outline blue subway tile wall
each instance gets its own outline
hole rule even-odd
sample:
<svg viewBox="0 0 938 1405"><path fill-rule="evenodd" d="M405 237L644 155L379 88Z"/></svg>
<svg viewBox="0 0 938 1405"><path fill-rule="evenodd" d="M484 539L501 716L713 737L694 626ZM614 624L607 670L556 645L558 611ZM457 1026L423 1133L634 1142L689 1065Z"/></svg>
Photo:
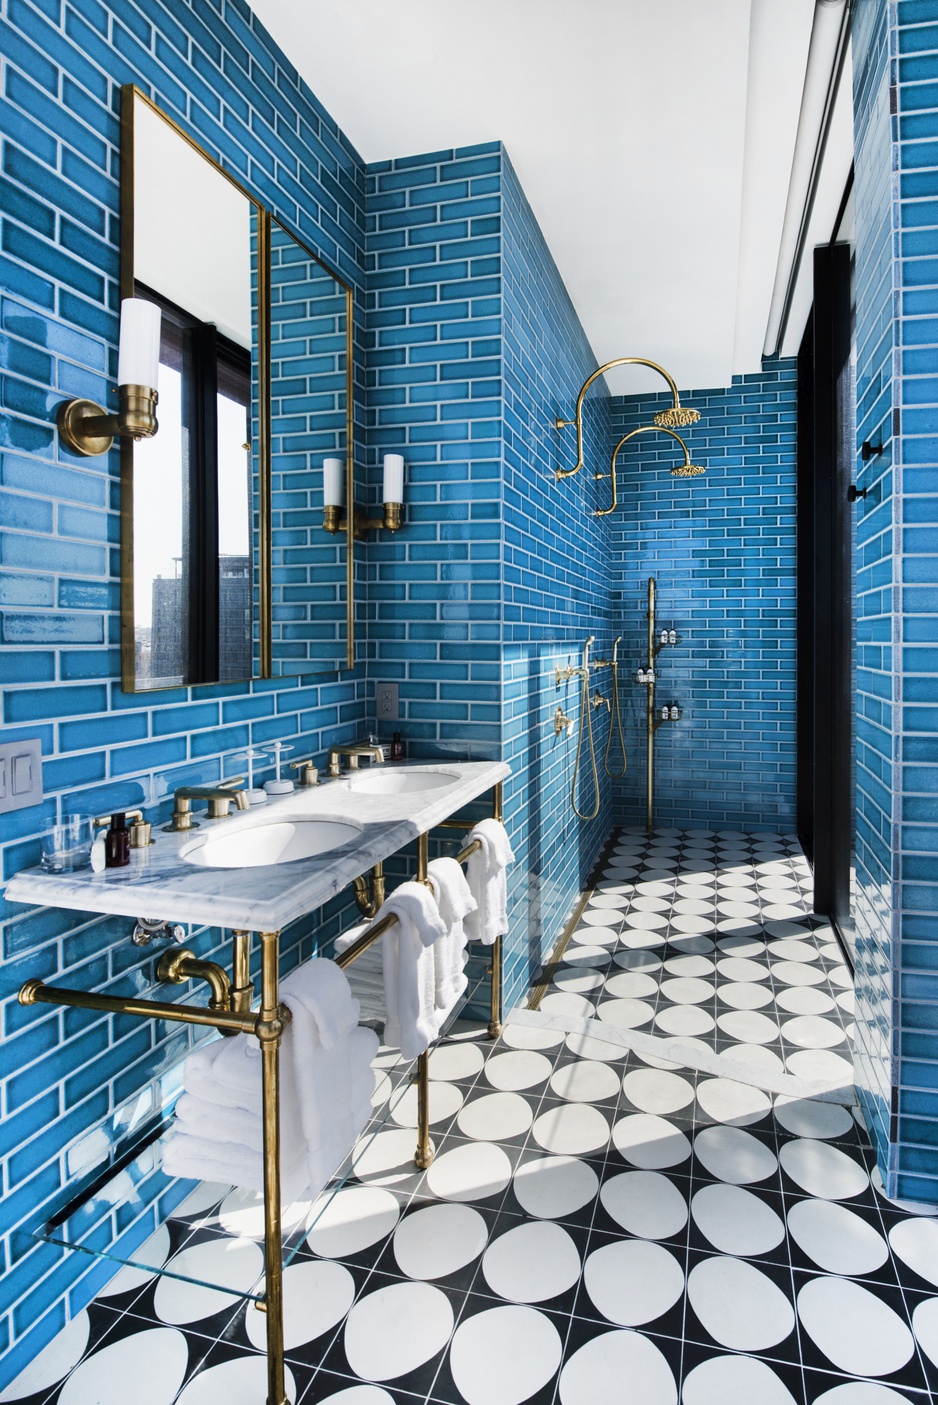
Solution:
<svg viewBox="0 0 938 1405"><path fill-rule="evenodd" d="M615 585L614 632L623 636L619 648L622 709L629 769L616 786L616 820L636 824L645 816L645 688L631 681L637 667L647 665L647 578L657 578L659 626L674 628L682 640L658 655L657 703L678 705L684 716L660 726L655 739L654 817L657 824L786 832L795 829L795 506L796 364L782 359L766 363L762 373L733 378L732 387L682 394L682 402L700 410L701 420L684 432L692 461L706 466L703 477L673 477L669 469L682 462L680 447L665 433L636 436L617 455L619 506L612 518ZM670 403L668 395L615 397L612 403L614 443Z"/></svg>
<svg viewBox="0 0 938 1405"><path fill-rule="evenodd" d="M270 236L271 348L270 376L272 481L271 500L272 668L275 676L301 676L315 670L338 670L345 667L347 644L347 571L345 535L324 532L324 459L347 459L347 297L345 288L288 231L273 223Z"/></svg>
<svg viewBox="0 0 938 1405"><path fill-rule="evenodd" d="M400 722L387 730L401 730L410 754L499 757L503 711L497 677L501 634L502 402L499 145L490 145L374 164L368 168L368 281L367 348L368 440L374 495L380 485L382 456L393 451L405 457L406 527L397 534L378 532L369 546L369 667L371 680L399 684Z"/></svg>
<svg viewBox="0 0 938 1405"><path fill-rule="evenodd" d="M936 366L938 291L938 222L936 218L938 109L932 78L935 16L905 0L893 5L863 0L856 15L855 60L857 259L858 441L882 442L885 451L867 466L858 458L857 473L868 491L858 516L858 706L857 926L858 1078L868 1119L875 1130L881 1169L890 1194L909 1199L938 1200L938 1091L935 913L938 909L938 692L935 642L938 638L938 469L938 377Z"/></svg>
<svg viewBox="0 0 938 1405"><path fill-rule="evenodd" d="M165 816L172 787L188 781L212 781L236 769L223 753L280 738L317 755L332 743L357 738L366 717L364 664L353 672L127 696L119 686L118 464L116 451L106 459L80 459L61 448L54 431L55 406L75 393L106 402L116 365L120 84L135 81L355 289L360 369L364 289L364 169L360 158L240 0L46 4L18 0L5 8L0 123L3 208L0 229L0 322L3 330L0 579L4 736L41 738L46 796L41 805L0 818L3 878L38 860L38 833L67 810L100 812L142 803L153 820ZM155 958L128 945L131 922L2 903L3 1211L0 1221L0 1342L0 1384L11 1378L100 1285L87 1257L40 1244L22 1232L59 1196L76 1163L120 1134L130 1106L157 1109L168 1096L188 1035L81 1014L22 1009L15 999L20 982L33 975L128 994L153 988ZM328 936L342 916L335 905L287 933L287 964L312 951L317 931ZM191 932L194 949L225 959L220 931ZM154 1207L146 1204L136 1230L142 1237L153 1225ZM355 409L362 419L362 381Z"/></svg>
<svg viewBox="0 0 938 1405"><path fill-rule="evenodd" d="M856 380L858 440L882 438L885 452L866 469L864 480L875 492L858 505L856 579L857 640L856 757L856 995L857 1001L856 1078L865 1115L875 1139L883 1180L895 1190L896 1125L894 1101L895 1031L893 996L893 961L898 942L898 911L893 852L896 824L896 706L899 681L895 673L896 599L893 554L897 507L895 441L893 437L894 358L898 340L894 313L894 251L896 214L892 190L893 141L890 111L892 70L890 8L881 0L861 0L854 13L855 206L856 212Z"/></svg>
<svg viewBox="0 0 938 1405"><path fill-rule="evenodd" d="M582 681L574 679L557 686L555 668L582 662L585 640L594 635L593 658L610 657L611 558L608 519L594 517L597 488L589 470L559 481L554 470L575 463L574 433L555 429L555 418L570 418L580 386L596 368L596 361L507 153L503 155L504 287L504 434L503 651L504 759L513 767L505 814L518 862L513 889L512 951L506 966L506 989L520 994L562 930L571 905L588 878L611 824L611 785L601 763L610 721L609 710L584 707ZM609 396L601 382L589 397L585 419L585 453L590 464L606 457L610 431ZM574 736L556 735L552 719L558 704L574 722ZM591 767L587 726L593 728L598 786ZM589 692L607 684L608 672L593 672ZM574 778L580 725L584 728L579 774ZM575 790L578 811L593 819L580 819L570 803Z"/></svg>
<svg viewBox="0 0 938 1405"><path fill-rule="evenodd" d="M518 1003L553 942L609 828L608 786L603 786L602 809L591 825L578 821L568 802L575 742L553 737L552 710L563 700L578 719L577 699L554 684L553 667L579 654L586 636L608 637L608 549L599 527L583 507L583 483L558 485L553 474L562 445L552 420L572 408L579 386L596 365L555 266L503 148L494 144L384 162L368 168L368 414L372 473L379 482L381 454L399 450L407 463L407 529L396 538L379 535L370 552L369 671L373 682L399 682L401 731L412 754L500 757L513 766L505 794L505 816L517 857L510 891L512 934L506 949L506 1005ZM609 422L593 407L590 443L603 442ZM592 804L586 783L580 793L581 809Z"/></svg>

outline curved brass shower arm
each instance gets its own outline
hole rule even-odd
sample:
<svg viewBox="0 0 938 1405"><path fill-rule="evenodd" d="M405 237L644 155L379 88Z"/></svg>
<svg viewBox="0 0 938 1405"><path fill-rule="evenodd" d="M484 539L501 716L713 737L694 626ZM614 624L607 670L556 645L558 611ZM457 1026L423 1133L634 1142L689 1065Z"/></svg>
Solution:
<svg viewBox="0 0 938 1405"><path fill-rule="evenodd" d="M668 372L659 364L643 357L620 357L612 360L599 367L584 383L577 396L574 421L556 418L555 426L558 430L575 423L576 433L577 462L571 470L555 469L557 479L575 475L583 466L583 445L582 408L586 393L595 380L610 369L627 364L643 365L655 371L665 379L671 391L673 402L671 409L659 413L663 416L670 415L679 415L679 423L695 423L699 418L699 412L681 407L677 385Z"/></svg>
<svg viewBox="0 0 938 1405"><path fill-rule="evenodd" d="M628 440L637 435L649 432L662 433L668 434L680 444L684 452L684 468L692 468L688 448L684 440L674 431L664 426L652 425L638 427L627 434L616 444L611 456L609 474L595 474L595 479L611 478L612 500L610 507L596 510L593 515L608 515L616 510L617 500L616 459L621 449Z"/></svg>

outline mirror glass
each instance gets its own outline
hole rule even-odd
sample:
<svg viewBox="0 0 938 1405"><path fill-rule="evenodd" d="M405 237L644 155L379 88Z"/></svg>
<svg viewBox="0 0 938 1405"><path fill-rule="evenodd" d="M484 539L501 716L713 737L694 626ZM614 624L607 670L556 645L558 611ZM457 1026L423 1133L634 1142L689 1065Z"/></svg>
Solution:
<svg viewBox="0 0 938 1405"><path fill-rule="evenodd" d="M122 295L148 297L163 309L157 434L150 440L122 441L122 555L123 687L132 691L351 667L350 591L351 553L348 529L330 536L323 528L322 482L325 457L350 459L349 393L350 291L137 89L123 92L124 160L122 182Z"/></svg>
<svg viewBox="0 0 938 1405"><path fill-rule="evenodd" d="M349 578L350 555L346 527L332 534L324 529L324 466L326 459L341 460L346 502L351 498L349 451L351 437L348 338L351 317L350 290L285 228L272 218L270 230L270 320L272 673L276 676L350 667Z"/></svg>

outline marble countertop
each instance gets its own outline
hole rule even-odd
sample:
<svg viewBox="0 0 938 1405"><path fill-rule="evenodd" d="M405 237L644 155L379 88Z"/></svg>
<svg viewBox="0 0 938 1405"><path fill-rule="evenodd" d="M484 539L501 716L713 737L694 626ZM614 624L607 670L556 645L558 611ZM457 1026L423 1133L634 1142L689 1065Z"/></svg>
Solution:
<svg viewBox="0 0 938 1405"><path fill-rule="evenodd" d="M452 775L452 783L421 792L378 794L356 791L355 778L326 782L320 786L269 799L266 804L215 821L197 813L198 829L170 834L154 826L154 843L149 849L132 851L131 866L94 873L90 868L67 874L48 873L38 867L22 871L9 881L5 893L8 901L178 922L189 922L256 931L278 931L348 887L358 877L507 777L511 769L503 762L447 762L406 766L406 770ZM281 864L240 868L207 867L187 862L182 854L209 839L273 821L319 818L350 822L362 828L352 840L326 853Z"/></svg>

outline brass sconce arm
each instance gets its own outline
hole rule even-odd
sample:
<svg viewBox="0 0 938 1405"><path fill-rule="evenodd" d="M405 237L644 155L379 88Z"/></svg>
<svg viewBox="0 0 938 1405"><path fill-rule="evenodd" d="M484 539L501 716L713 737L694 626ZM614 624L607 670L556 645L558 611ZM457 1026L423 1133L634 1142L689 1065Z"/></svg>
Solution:
<svg viewBox="0 0 938 1405"><path fill-rule="evenodd" d="M687 445L680 435L666 426L654 424L639 427L631 431L621 438L612 451L609 473L597 473L593 476L598 480L611 478L612 501L610 506L604 509L598 509L592 514L598 516L608 515L616 510L618 504L617 495L616 462L619 452L628 440L637 435L647 433L667 433L680 444L684 454L684 463L670 471L676 476L697 476L704 473L704 467L691 463Z"/></svg>
<svg viewBox="0 0 938 1405"><path fill-rule="evenodd" d="M574 475L583 468L583 444L582 411L585 396L592 383L610 369L624 364L636 364L646 366L661 375L666 381L671 391L673 402L672 406L654 416L656 426L664 428L671 426L679 427L696 423L700 417L699 411L681 406L677 386L670 374L659 364L643 357L620 357L612 360L599 367L584 383L577 396L574 420L555 419L555 427L559 430L574 423L576 430L577 461L572 469L555 469L555 476L559 479Z"/></svg>
<svg viewBox="0 0 938 1405"><path fill-rule="evenodd" d="M366 532L384 529L393 532L400 530L403 522L403 503L385 502L383 506L383 517L373 519L357 507L353 509L352 524L353 534L356 539L362 539ZM342 508L337 506L326 506L323 510L323 528L333 535L347 532L348 523Z"/></svg>
<svg viewBox="0 0 938 1405"><path fill-rule="evenodd" d="M158 399L157 391L147 386L127 384L119 387L119 411L111 414L103 407L90 400L78 398L62 402L57 410L57 425L60 437L69 449L83 456L95 456L108 452L116 437L129 437L135 440L151 437L157 433L156 407Z"/></svg>

